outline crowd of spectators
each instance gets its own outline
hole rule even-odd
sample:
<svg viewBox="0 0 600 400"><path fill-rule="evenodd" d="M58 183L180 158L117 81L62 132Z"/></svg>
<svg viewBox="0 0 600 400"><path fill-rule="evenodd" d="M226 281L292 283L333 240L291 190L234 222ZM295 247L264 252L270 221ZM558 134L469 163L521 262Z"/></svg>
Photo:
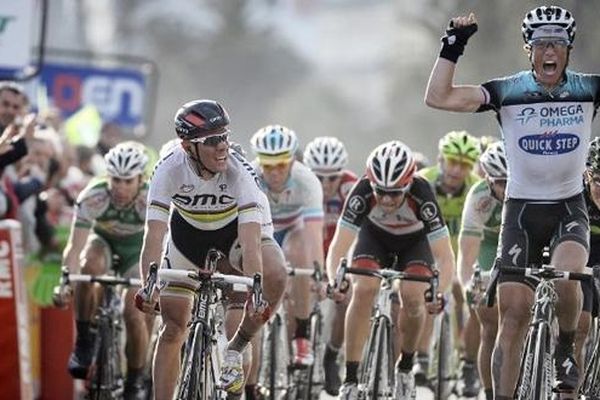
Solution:
<svg viewBox="0 0 600 400"><path fill-rule="evenodd" d="M111 147L122 139L119 127L108 123L103 127L98 143L95 148L69 143L63 132L63 122L59 111L54 109L41 110L35 113L31 111L29 98L21 86L13 82L0 82L0 219L17 219L21 224L23 236L23 249L28 256L34 255L38 259L43 259L46 254L61 254L68 233L72 207L79 192L93 176L98 174L103 166L102 155Z"/></svg>

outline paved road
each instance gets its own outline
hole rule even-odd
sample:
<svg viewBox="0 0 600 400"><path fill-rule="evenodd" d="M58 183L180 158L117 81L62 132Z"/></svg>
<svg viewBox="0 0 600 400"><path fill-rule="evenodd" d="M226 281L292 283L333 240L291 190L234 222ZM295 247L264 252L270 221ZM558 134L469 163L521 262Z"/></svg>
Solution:
<svg viewBox="0 0 600 400"><path fill-rule="evenodd" d="M433 400L433 397L432 392L427 389L419 387L417 390L416 400ZM322 392L319 400L334 400L337 398L328 395L323 392ZM485 400L485 397L482 392L481 394L478 398L478 400ZM449 399L459 399L455 397L451 398Z"/></svg>

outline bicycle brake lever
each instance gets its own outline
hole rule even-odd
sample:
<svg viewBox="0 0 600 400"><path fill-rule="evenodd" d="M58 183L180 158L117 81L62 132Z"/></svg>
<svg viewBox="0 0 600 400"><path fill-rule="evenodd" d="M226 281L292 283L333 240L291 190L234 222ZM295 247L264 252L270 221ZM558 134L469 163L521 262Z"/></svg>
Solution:
<svg viewBox="0 0 600 400"><path fill-rule="evenodd" d="M262 275L259 273L255 273L253 279L252 291L252 295L253 303L255 308L262 306L263 302L262 278Z"/></svg>

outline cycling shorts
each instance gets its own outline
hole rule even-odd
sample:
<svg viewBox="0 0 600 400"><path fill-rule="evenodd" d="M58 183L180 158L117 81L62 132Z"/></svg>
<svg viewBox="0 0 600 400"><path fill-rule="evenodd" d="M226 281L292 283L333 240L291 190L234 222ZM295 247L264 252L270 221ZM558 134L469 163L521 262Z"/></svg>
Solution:
<svg viewBox="0 0 600 400"><path fill-rule="evenodd" d="M545 202L537 200L509 199L504 204L501 229L498 249L500 265L520 267L524 268L532 264L541 264L543 248L549 246L551 255L557 245L565 241L574 241L579 243L589 250L589 220L583 194L581 193L575 196L559 201ZM507 275L501 275L498 282L522 282L535 289L537 280L521 276Z"/></svg>
<svg viewBox="0 0 600 400"><path fill-rule="evenodd" d="M139 278L139 258L143 235L142 233L126 238L111 238L97 234L96 232L92 232L89 236L86 244L86 248L89 246L100 246L103 250L105 261L111 270L123 277L130 278ZM113 262L113 256L118 256L117 262Z"/></svg>
<svg viewBox="0 0 600 400"><path fill-rule="evenodd" d="M401 235L394 235L380 228L368 220L361 226L353 253L353 264L362 267L370 267L375 264L379 268L388 268L393 267L398 270L403 270L410 265L424 265L430 267L434 266L434 262L428 239L423 231L418 231L413 233Z"/></svg>

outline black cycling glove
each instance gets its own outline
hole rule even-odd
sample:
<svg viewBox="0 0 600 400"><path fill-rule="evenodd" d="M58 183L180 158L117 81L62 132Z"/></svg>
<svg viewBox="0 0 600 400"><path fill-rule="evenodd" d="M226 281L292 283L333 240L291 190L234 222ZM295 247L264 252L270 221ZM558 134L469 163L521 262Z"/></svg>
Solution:
<svg viewBox="0 0 600 400"><path fill-rule="evenodd" d="M445 34L442 38L442 47L440 51L439 57L444 58L452 62L456 63L458 59L463 53L468 40L477 30L478 28L477 24L472 24L457 28L453 26L453 21L451 20Z"/></svg>

